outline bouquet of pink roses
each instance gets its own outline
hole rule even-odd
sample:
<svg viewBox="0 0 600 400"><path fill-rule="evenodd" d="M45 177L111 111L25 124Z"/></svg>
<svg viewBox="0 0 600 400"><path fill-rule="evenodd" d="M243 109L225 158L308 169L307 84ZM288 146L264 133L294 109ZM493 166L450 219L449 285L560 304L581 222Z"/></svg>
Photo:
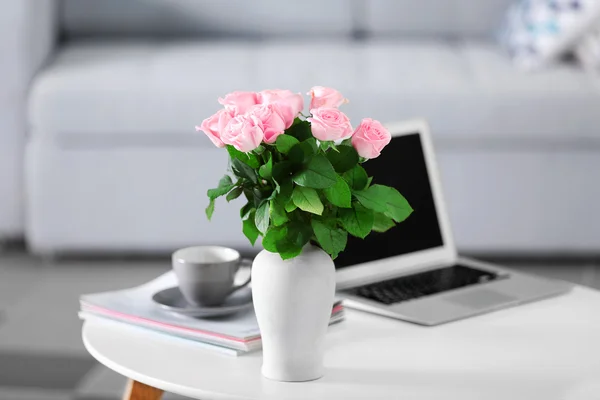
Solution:
<svg viewBox="0 0 600 400"><path fill-rule="evenodd" d="M259 236L263 236L262 244L266 250L280 254L283 259L296 257L309 242L321 248L334 258L345 249L348 234L364 239L371 231L382 232L405 220L413 211L406 199L396 189L383 185L373 184L361 164L369 159L376 158L391 139L390 132L379 122L365 117L354 131L349 119L338 107L348 101L335 89L316 86L311 89L310 115L306 118L302 113L305 104L302 95L288 90L266 90L259 92L233 92L218 100L225 107L195 128L204 132L217 147L226 147L229 153L232 176L226 175L221 179L217 188L208 190L209 204L206 210L207 218L211 218L217 197L225 196L228 202L244 194L248 202L240 210L244 233L253 245Z"/></svg>

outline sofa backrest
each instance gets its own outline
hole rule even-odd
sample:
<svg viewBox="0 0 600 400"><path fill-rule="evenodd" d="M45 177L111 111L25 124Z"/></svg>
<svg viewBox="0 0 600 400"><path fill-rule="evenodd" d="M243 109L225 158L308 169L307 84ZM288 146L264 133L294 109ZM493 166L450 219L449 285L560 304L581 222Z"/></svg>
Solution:
<svg viewBox="0 0 600 400"><path fill-rule="evenodd" d="M109 35L150 36L210 35L215 36L260 36L349 35L353 29L351 8L348 0L303 0L299 1L281 0L62 0L62 30L68 36L105 36Z"/></svg>
<svg viewBox="0 0 600 400"><path fill-rule="evenodd" d="M371 36L437 36L452 37L491 36L499 27L508 7L517 0L365 0L364 18L361 29L365 31Z"/></svg>
<svg viewBox="0 0 600 400"><path fill-rule="evenodd" d="M109 35L144 36L176 36L185 35L257 37L272 36L315 36L348 35L357 31L373 37L387 36L490 36L498 27L507 7L516 0L62 0L62 30L69 36L105 36Z"/></svg>

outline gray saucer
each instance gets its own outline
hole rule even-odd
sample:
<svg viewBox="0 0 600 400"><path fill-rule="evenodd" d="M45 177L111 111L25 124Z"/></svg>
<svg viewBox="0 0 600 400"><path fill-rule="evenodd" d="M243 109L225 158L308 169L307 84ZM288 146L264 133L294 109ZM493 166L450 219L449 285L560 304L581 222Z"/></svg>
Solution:
<svg viewBox="0 0 600 400"><path fill-rule="evenodd" d="M245 287L236 291L227 298L222 305L214 307L209 307L195 306L190 304L185 300L178 287L173 287L156 292L151 299L162 309L191 317L211 317L222 316L232 314L252 307L252 295L251 288Z"/></svg>

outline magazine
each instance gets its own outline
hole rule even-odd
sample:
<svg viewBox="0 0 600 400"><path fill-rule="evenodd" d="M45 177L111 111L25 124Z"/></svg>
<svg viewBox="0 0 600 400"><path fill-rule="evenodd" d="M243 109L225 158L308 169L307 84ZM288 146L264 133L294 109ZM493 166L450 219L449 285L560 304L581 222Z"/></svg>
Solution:
<svg viewBox="0 0 600 400"><path fill-rule="evenodd" d="M157 306L151 299L156 292L178 285L174 273L170 271L147 283L134 288L116 291L84 295L80 299L81 310L80 315L81 319L103 318L157 331L183 338L223 347L243 352L253 351L261 348L260 332L253 308L224 317L204 319L189 317L165 310ZM341 301L336 300L333 306L330 324L344 320L344 309Z"/></svg>
<svg viewBox="0 0 600 400"><path fill-rule="evenodd" d="M214 352L232 356L239 356L247 353L247 352L195 340L191 341L183 337L170 334L165 335L165 334L152 328L145 328L138 325L134 325L128 322L123 322L85 312L79 312L78 314L81 319L91 324L99 324L103 326L115 326L124 329L145 331L146 333L160 335L164 338L174 341L185 341L192 345Z"/></svg>

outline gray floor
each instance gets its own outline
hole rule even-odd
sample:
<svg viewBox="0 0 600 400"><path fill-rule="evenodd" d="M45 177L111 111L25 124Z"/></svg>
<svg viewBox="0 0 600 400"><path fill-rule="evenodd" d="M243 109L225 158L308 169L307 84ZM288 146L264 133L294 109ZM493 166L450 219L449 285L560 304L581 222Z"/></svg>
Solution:
<svg viewBox="0 0 600 400"><path fill-rule="evenodd" d="M80 333L81 324L77 317L79 294L125 288L140 284L158 275L169 268L169 259L149 260L78 260L44 261L17 251L0 252L0 400L72 399L99 400L112 400L120 398L125 382L123 378L96 363L86 352L81 342ZM511 267L600 289L600 270L594 262L581 260L542 262L520 261L510 260ZM165 398L178 398L168 394Z"/></svg>

